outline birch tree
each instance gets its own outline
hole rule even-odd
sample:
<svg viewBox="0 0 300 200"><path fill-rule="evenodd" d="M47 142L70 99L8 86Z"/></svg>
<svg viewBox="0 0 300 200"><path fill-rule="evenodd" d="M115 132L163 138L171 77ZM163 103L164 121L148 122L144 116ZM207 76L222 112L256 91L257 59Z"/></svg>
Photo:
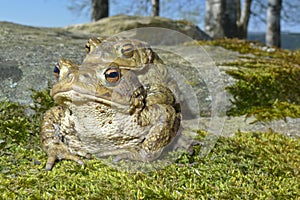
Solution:
<svg viewBox="0 0 300 200"><path fill-rule="evenodd" d="M281 29L280 21L281 17L281 12L282 0L268 0L267 17L267 21L266 40L266 45L271 46L275 46L280 47L281 45L281 38L280 40L281 33L280 35Z"/></svg>
<svg viewBox="0 0 300 200"><path fill-rule="evenodd" d="M160 8L159 3L161 1L157 0L151 0L152 12L152 16L159 16L159 12Z"/></svg>
<svg viewBox="0 0 300 200"><path fill-rule="evenodd" d="M244 0L242 8L241 7L241 1L239 0L237 0L237 24L238 34L238 38L245 39L247 38L248 28L248 26L250 18L251 12L251 8L252 0Z"/></svg>
<svg viewBox="0 0 300 200"><path fill-rule="evenodd" d="M223 24L223 12L224 12L223 8L223 4L224 0L207 0L206 3L206 7L205 26L205 32L210 36L213 38L221 38L225 36Z"/></svg>
<svg viewBox="0 0 300 200"><path fill-rule="evenodd" d="M244 0L242 8L241 7L241 0L206 0L206 5L205 30L212 38L223 38L221 37L235 38L233 37L243 38L243 39L247 37L247 32L251 11L250 11L252 0Z"/></svg>

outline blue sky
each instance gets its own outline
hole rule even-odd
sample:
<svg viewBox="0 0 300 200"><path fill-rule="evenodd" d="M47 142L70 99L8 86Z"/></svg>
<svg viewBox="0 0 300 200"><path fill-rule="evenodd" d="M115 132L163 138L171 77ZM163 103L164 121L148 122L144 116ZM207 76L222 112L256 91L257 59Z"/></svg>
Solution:
<svg viewBox="0 0 300 200"><path fill-rule="evenodd" d="M81 16L79 17L75 15L70 11L69 11L67 6L70 4L70 0L24 0L26 1L21 0L1 0L0 7L0 21L6 21L13 22L25 25L39 26L48 27L58 27L65 26L73 24L89 22L89 18L86 16Z"/></svg>
<svg viewBox="0 0 300 200"><path fill-rule="evenodd" d="M0 4L0 21L7 21L27 25L47 27L59 27L66 26L74 24L82 23L86 23L90 21L88 14L77 15L68 9L68 5L70 5L70 0L6 0L2 0ZM259 31L263 32L265 29L265 24L258 22L254 22L250 21L249 31ZM300 24L294 25L293 26L282 23L282 31L295 32L300 32ZM112 15L119 14L121 9L124 12L131 9L129 8L125 9L121 7L123 6L111 4L110 14ZM176 14L172 13L164 13L162 16L166 17L179 18ZM199 7L202 11L205 7L205 3ZM198 25L203 29L203 22ZM123 1L118 1L123 3L124 5ZM128 4L124 6L128 6L129 2ZM174 16L167 16L172 15ZM203 17L204 15L200 16Z"/></svg>

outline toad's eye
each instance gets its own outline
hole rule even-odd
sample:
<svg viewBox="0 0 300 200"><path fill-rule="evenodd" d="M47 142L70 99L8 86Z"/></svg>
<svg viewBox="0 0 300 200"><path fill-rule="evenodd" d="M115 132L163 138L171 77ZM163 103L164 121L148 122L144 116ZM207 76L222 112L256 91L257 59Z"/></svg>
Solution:
<svg viewBox="0 0 300 200"><path fill-rule="evenodd" d="M134 46L131 44L124 44L121 49L122 56L126 58L129 58L133 56L134 50Z"/></svg>
<svg viewBox="0 0 300 200"><path fill-rule="evenodd" d="M105 76L106 81L108 81L110 83L115 83L119 81L121 74L119 68L114 67L110 67L112 68L107 69L104 74Z"/></svg>
<svg viewBox="0 0 300 200"><path fill-rule="evenodd" d="M54 71L53 71L56 77L58 78L60 73L60 67L59 63L56 63L54 69Z"/></svg>

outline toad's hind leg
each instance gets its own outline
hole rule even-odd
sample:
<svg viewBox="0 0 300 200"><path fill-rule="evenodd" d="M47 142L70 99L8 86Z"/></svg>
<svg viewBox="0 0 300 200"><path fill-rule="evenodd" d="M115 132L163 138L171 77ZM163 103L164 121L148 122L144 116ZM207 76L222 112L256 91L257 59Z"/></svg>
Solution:
<svg viewBox="0 0 300 200"><path fill-rule="evenodd" d="M71 153L69 150L67 145L63 143L62 138L61 129L60 131L61 120L64 116L64 110L62 107L58 106L54 107L46 112L44 116L41 128L41 142L42 148L46 153L48 157L45 169L50 171L53 167L56 160L66 159L75 161L76 162L81 165L85 164L84 163L77 155Z"/></svg>

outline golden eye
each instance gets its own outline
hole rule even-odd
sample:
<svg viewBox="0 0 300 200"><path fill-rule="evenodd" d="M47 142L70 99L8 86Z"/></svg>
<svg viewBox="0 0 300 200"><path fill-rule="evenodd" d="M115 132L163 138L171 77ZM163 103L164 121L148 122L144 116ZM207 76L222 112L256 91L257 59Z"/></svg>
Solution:
<svg viewBox="0 0 300 200"><path fill-rule="evenodd" d="M121 74L119 68L114 67L110 67L112 68L107 69L104 74L105 76L106 81L108 81L110 83L115 83L119 81Z"/></svg>
<svg viewBox="0 0 300 200"><path fill-rule="evenodd" d="M129 44L124 44L121 49L122 56L126 58L131 58L133 56L134 50L134 46L132 44L128 43Z"/></svg>

